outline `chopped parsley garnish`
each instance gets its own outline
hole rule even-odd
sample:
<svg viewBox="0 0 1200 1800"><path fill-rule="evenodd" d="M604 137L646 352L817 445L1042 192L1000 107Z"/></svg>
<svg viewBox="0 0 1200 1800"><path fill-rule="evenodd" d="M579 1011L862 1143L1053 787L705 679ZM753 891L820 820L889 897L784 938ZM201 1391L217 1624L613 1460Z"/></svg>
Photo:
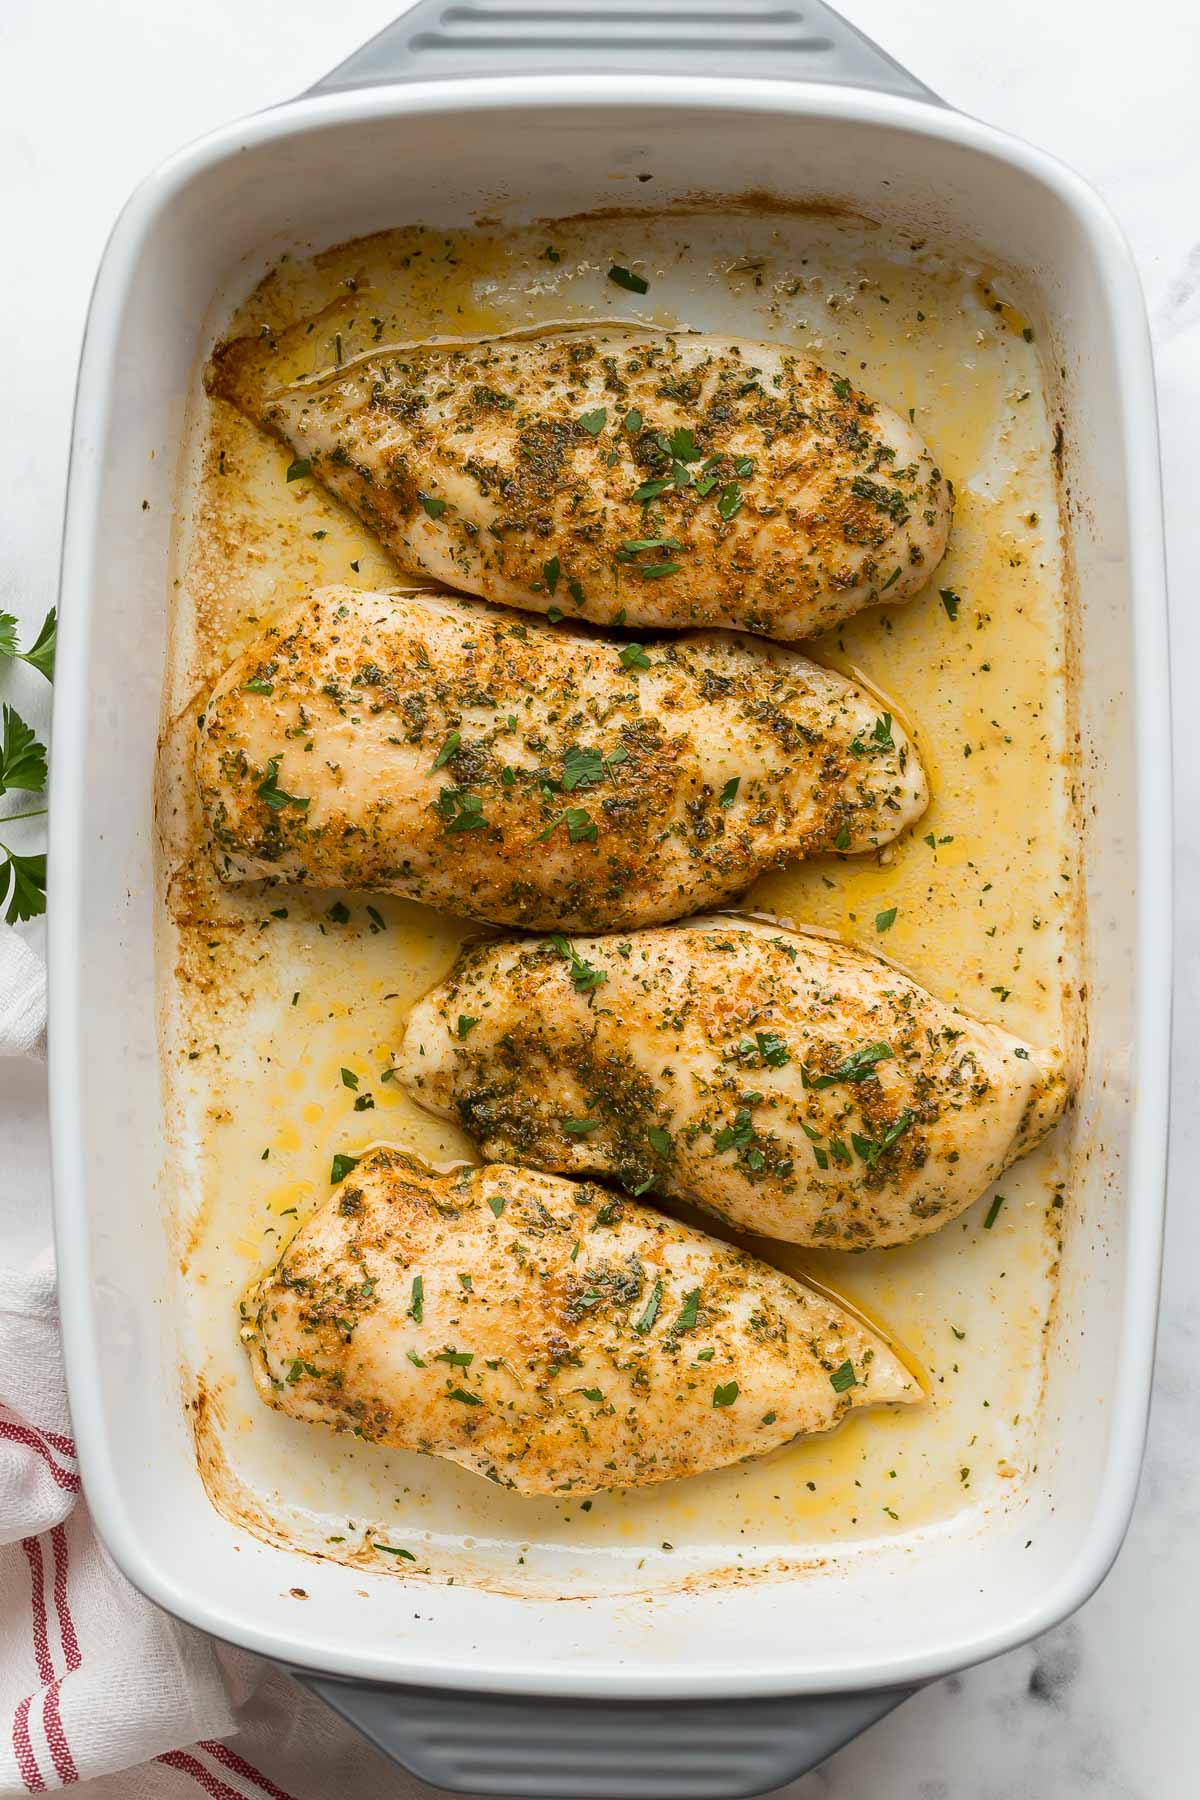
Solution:
<svg viewBox="0 0 1200 1800"><path fill-rule="evenodd" d="M874 1168L885 1154L909 1128L915 1116L910 1109L905 1109L893 1123L887 1127L879 1139L869 1139L857 1133L851 1133L851 1141L856 1154L866 1162L869 1168Z"/></svg>
<svg viewBox="0 0 1200 1800"><path fill-rule="evenodd" d="M857 1083L870 1077L877 1063L892 1058L895 1053L887 1043L875 1042L852 1053L837 1067L828 1073L814 1075L802 1064L802 1086L812 1091L822 1091L840 1082Z"/></svg>
<svg viewBox="0 0 1200 1800"><path fill-rule="evenodd" d="M569 1118L560 1121L562 1130L569 1135L580 1137L586 1137L601 1127L603 1123L602 1119L580 1118Z"/></svg>
<svg viewBox="0 0 1200 1800"><path fill-rule="evenodd" d="M641 1335L648 1335L658 1316L663 1293L663 1284L661 1278L656 1278L654 1285L644 1311L634 1325L635 1331Z"/></svg>
<svg viewBox="0 0 1200 1800"><path fill-rule="evenodd" d="M990 1230L994 1225L1004 1202L1004 1196L996 1195L993 1199L984 1220L984 1229Z"/></svg>
<svg viewBox="0 0 1200 1800"><path fill-rule="evenodd" d="M309 477L311 473L311 460L307 458L296 458L290 464L286 473L286 479L288 483Z"/></svg>
<svg viewBox="0 0 1200 1800"><path fill-rule="evenodd" d="M719 492L717 504L719 514L724 521L729 522L740 509L743 503L743 493L738 483L728 483Z"/></svg>
<svg viewBox="0 0 1200 1800"><path fill-rule="evenodd" d="M421 506L430 519L437 520L444 514L448 503L442 499L421 494L419 497Z"/></svg>
<svg viewBox="0 0 1200 1800"><path fill-rule="evenodd" d="M352 1090L357 1090L359 1086L359 1079L358 1074L343 1066L340 1070L341 1083L345 1087Z"/></svg>
<svg viewBox="0 0 1200 1800"><path fill-rule="evenodd" d="M672 560L659 563L649 564L633 564L634 572L643 578L653 580L665 578L679 571L682 565Z"/></svg>
<svg viewBox="0 0 1200 1800"><path fill-rule="evenodd" d="M852 386L849 380L843 377L833 377L832 384L836 397L843 402L850 399L852 391Z"/></svg>
<svg viewBox="0 0 1200 1800"><path fill-rule="evenodd" d="M953 589L945 588L938 591L948 617L952 621L956 621L961 603L960 597Z"/></svg>
<svg viewBox="0 0 1200 1800"><path fill-rule="evenodd" d="M634 502L639 502L645 505L675 485L671 478L654 478L641 483L634 491L631 498Z"/></svg>
<svg viewBox="0 0 1200 1800"><path fill-rule="evenodd" d="M260 678L255 678L243 684L242 691L263 695L271 695L274 691L274 683L268 680Z"/></svg>
<svg viewBox="0 0 1200 1800"><path fill-rule="evenodd" d="M375 1550L407 1560L415 1562L417 1559L413 1552L405 1548L393 1546L372 1540L372 1546Z"/></svg>
<svg viewBox="0 0 1200 1800"><path fill-rule="evenodd" d="M850 849L850 831L847 823L843 821L834 840L834 849L844 852Z"/></svg>
<svg viewBox="0 0 1200 1800"><path fill-rule="evenodd" d="M602 432L607 422L607 409L602 407L582 415L579 420L580 426L590 434L596 436Z"/></svg>
<svg viewBox="0 0 1200 1800"><path fill-rule="evenodd" d="M586 596L581 581L577 578L570 578L567 584L569 594L576 605L581 607L584 605Z"/></svg>
<svg viewBox="0 0 1200 1800"><path fill-rule="evenodd" d="M569 963L570 977L577 992L589 992L603 985L608 979L607 972L596 968L581 957L570 942L560 934L554 934L549 941L561 957Z"/></svg>
<svg viewBox="0 0 1200 1800"><path fill-rule="evenodd" d="M459 730L455 729L448 733L431 767L431 773L443 768L458 751L461 745L461 736Z"/></svg>
<svg viewBox="0 0 1200 1800"><path fill-rule="evenodd" d="M718 1153L730 1148L743 1149L751 1144L754 1135L750 1110L746 1107L739 1107L735 1115L734 1124L720 1129L714 1136L714 1143Z"/></svg>
<svg viewBox="0 0 1200 1800"><path fill-rule="evenodd" d="M717 1385L714 1390L712 1404L714 1408L728 1407L734 1404L739 1394L739 1385L736 1380L732 1380L727 1383Z"/></svg>
<svg viewBox="0 0 1200 1800"><path fill-rule="evenodd" d="M330 1184L336 1184L342 1181L350 1171L357 1167L360 1157L344 1153L335 1153L332 1158L330 1176Z"/></svg>
<svg viewBox="0 0 1200 1800"><path fill-rule="evenodd" d="M423 1276L419 1274L413 1277L408 1314L417 1325L423 1322L423 1311L424 1295Z"/></svg>
<svg viewBox="0 0 1200 1800"><path fill-rule="evenodd" d="M449 832L471 831L485 827L488 822L482 811L483 799L467 790L453 787L444 787L433 805Z"/></svg>
<svg viewBox="0 0 1200 1800"><path fill-rule="evenodd" d="M571 746L565 754L562 781L562 788L569 793L578 787L598 783L604 779L606 760L600 751L579 746Z"/></svg>
<svg viewBox="0 0 1200 1800"><path fill-rule="evenodd" d="M504 1210L506 1203L507 1195L500 1194L488 1196L487 1202L491 1211L496 1218L500 1217Z"/></svg>
<svg viewBox="0 0 1200 1800"><path fill-rule="evenodd" d="M465 1040L472 1029L480 1022L478 1017L460 1014L457 1021L456 1034L459 1040Z"/></svg>
<svg viewBox="0 0 1200 1800"><path fill-rule="evenodd" d="M307 810L310 804L309 797L296 796L282 790L277 783L277 777L281 756L277 755L268 760L265 777L256 790L259 797L273 810L280 810L291 805L300 811Z"/></svg>
<svg viewBox="0 0 1200 1800"><path fill-rule="evenodd" d="M651 1126L647 1128L646 1135L651 1146L659 1156L668 1157L672 1154L673 1145L671 1137L667 1130L659 1126Z"/></svg>
<svg viewBox="0 0 1200 1800"><path fill-rule="evenodd" d="M619 265L612 265L608 272L608 279L625 290L637 294L644 294L648 292L649 284L645 278Z"/></svg>
<svg viewBox="0 0 1200 1800"><path fill-rule="evenodd" d="M686 1294L682 1308L673 1328L676 1333L690 1331L696 1326L701 1296L701 1288L697 1287Z"/></svg>
<svg viewBox="0 0 1200 1800"><path fill-rule="evenodd" d="M729 779L724 785L721 791L718 802L719 806L724 809L731 807L737 795L740 785L741 776L736 776Z"/></svg>
<svg viewBox="0 0 1200 1800"><path fill-rule="evenodd" d="M476 1406L483 1404L480 1397L464 1389L460 1385L449 1390L449 1397L467 1405Z"/></svg>
<svg viewBox="0 0 1200 1800"><path fill-rule="evenodd" d="M631 434L636 434L641 431L643 423L643 416L639 409L633 408L628 411L624 420L624 429Z"/></svg>
<svg viewBox="0 0 1200 1800"><path fill-rule="evenodd" d="M830 1383L835 1392L839 1394L846 1392L858 1383L854 1368L851 1360L847 1360L830 1375Z"/></svg>
<svg viewBox="0 0 1200 1800"><path fill-rule="evenodd" d="M641 644L631 643L623 646L619 652L619 661L624 668L649 668L651 664L650 659Z"/></svg>
<svg viewBox="0 0 1200 1800"><path fill-rule="evenodd" d="M875 928L877 933L881 934L886 932L894 923L898 913L898 907L893 907L877 914L875 918Z"/></svg>
<svg viewBox="0 0 1200 1800"><path fill-rule="evenodd" d="M785 1040L778 1034L772 1031L756 1031L753 1037L744 1037L739 1044L739 1056L752 1057L757 1055L764 1067L779 1068L785 1066L790 1060L790 1050Z"/></svg>
<svg viewBox="0 0 1200 1800"><path fill-rule="evenodd" d="M433 1360L446 1363L457 1367L468 1368L474 1360L474 1352L460 1352L450 1347L434 1356Z"/></svg>
<svg viewBox="0 0 1200 1800"><path fill-rule="evenodd" d="M555 555L543 564L543 573L546 589L553 598L556 590L561 571L561 565L559 556Z"/></svg>

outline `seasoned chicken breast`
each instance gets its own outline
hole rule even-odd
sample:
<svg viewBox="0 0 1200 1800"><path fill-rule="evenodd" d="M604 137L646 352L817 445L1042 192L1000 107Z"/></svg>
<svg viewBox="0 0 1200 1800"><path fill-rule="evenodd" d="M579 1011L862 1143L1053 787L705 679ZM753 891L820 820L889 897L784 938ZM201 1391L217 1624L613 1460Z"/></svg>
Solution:
<svg viewBox="0 0 1200 1800"><path fill-rule="evenodd" d="M886 842L921 814L928 796L922 765L898 723L862 690L786 648L715 631L626 646L453 596L329 589L313 594L238 658L218 683L200 720L196 767L221 873L231 880L277 875L308 885L366 887L402 894L478 919L512 925L604 929L668 919L743 891L766 868L822 850L866 851Z"/></svg>
<svg viewBox="0 0 1200 1800"><path fill-rule="evenodd" d="M476 341L371 347L338 367L347 346L371 343L372 300L364 295L283 334L240 339L219 348L208 370L208 389L280 438L294 454L292 475L312 472L370 526L407 569L468 592L525 609L635 627L727 626L788 640L809 636L877 601L900 601L925 584L944 552L951 515L951 486L911 424L789 346L616 326ZM288 380L297 363L314 374Z"/></svg>
<svg viewBox="0 0 1200 1800"><path fill-rule="evenodd" d="M639 1194L651 1188L694 1201L739 1228L799 1244L849 1250L906 1243L953 1219L1056 1122L1067 1094L1059 1059L937 1000L894 967L858 949L765 923L719 917L617 938L482 943L466 949L449 977L412 1011L397 1065L402 1084L427 1107L462 1123L487 1158L574 1174L612 1176Z"/></svg>
<svg viewBox="0 0 1200 1800"><path fill-rule="evenodd" d="M854 1405L920 1400L920 1387L886 1344L833 1303L757 1260L594 1185L496 1165L437 1176L398 1151L379 1148L362 1159L243 1302L243 1331L259 1393L273 1407L377 1442L440 1455L525 1494L584 1493L686 1476L766 1453L801 1433L828 1430Z"/></svg>

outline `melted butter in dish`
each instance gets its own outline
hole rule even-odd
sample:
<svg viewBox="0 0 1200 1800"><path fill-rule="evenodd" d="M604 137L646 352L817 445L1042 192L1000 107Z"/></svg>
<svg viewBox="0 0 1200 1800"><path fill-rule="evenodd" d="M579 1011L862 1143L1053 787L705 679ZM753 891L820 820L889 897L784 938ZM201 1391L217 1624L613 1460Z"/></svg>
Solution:
<svg viewBox="0 0 1200 1800"><path fill-rule="evenodd" d="M947 1228L901 1250L844 1255L743 1238L756 1255L846 1301L922 1371L926 1403L852 1411L834 1431L800 1439L752 1463L583 1502L510 1494L447 1462L314 1429L259 1402L233 1320L239 1296L331 1194L331 1161L384 1142L441 1165L474 1156L464 1132L418 1108L390 1074L412 1007L453 968L466 928L450 916L399 898L217 882L191 785L197 704L231 663L319 586L393 591L415 576L315 479L286 477L295 456L224 400L193 409L179 535L160 800L169 913L163 932L165 1052L178 1149L166 1181L182 1273L189 1387L201 1394L200 1461L215 1504L257 1532L363 1565L396 1569L377 1541L409 1547L403 1570L572 1594L779 1561L800 1566L1016 1498L1035 1449L1063 1196L1070 1174L1070 1118ZM1076 780L1068 675L1068 609L1041 351L979 299L976 268L938 251L824 221L736 216L578 221L504 233L399 231L281 265L235 314L214 316L208 342L270 329L279 338L348 292L371 289L403 342L628 318L633 302L606 278L612 263L645 270L651 291L634 305L643 324L794 346L913 423L956 488L954 531L934 584L903 605L870 607L803 649L889 713L928 773L932 802L919 824L869 855L816 854L760 880L748 904L896 957L930 993L1035 1045L1075 1046L1080 1030ZM314 366L312 347L297 347L280 380L303 378Z"/></svg>

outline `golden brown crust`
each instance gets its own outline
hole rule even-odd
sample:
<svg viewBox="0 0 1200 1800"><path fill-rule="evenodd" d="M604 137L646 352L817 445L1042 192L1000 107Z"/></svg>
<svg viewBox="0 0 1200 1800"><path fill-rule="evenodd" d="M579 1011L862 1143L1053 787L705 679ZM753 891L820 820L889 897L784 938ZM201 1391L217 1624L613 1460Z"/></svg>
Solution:
<svg viewBox="0 0 1200 1800"><path fill-rule="evenodd" d="M714 631L628 645L455 597L326 589L291 611L231 666L206 705L196 744L198 778L222 874L233 879L275 874L312 886L376 887L484 920L522 926L614 929L671 917L741 894L764 869L823 850L865 851L887 842L922 813L927 797L924 770L899 725L862 690L786 648Z"/></svg>
<svg viewBox="0 0 1200 1800"><path fill-rule="evenodd" d="M260 1395L276 1408L373 1441L445 1456L522 1493L589 1492L683 1477L772 1450L800 1433L829 1429L852 1405L921 1399L917 1383L883 1341L829 1300L749 1256L601 1188L496 1165L438 1176L397 1151L379 1149L363 1158L243 1302L243 1331Z"/></svg>
<svg viewBox="0 0 1200 1800"><path fill-rule="evenodd" d="M635 1192L651 1187L702 1206L742 1229L823 1249L864 1249L909 1242L951 1221L1056 1121L1068 1093L1061 1062L931 996L892 966L857 949L763 923L719 918L619 937L468 946L450 976L413 1011L399 1057L401 1080L420 1102L464 1125L487 1157L573 1174L616 1178Z"/></svg>
<svg viewBox="0 0 1200 1800"><path fill-rule="evenodd" d="M809 358L785 346L612 326L446 345L434 343L370 349L304 380L284 380L317 321L307 321L280 338L241 339L218 347L208 370L208 389L276 435L375 531L406 567L461 590L531 610L632 627L719 625L789 640L812 635L873 602L902 600L926 583L944 552L951 513L950 485L912 426ZM348 341L371 341L365 300L336 309Z"/></svg>

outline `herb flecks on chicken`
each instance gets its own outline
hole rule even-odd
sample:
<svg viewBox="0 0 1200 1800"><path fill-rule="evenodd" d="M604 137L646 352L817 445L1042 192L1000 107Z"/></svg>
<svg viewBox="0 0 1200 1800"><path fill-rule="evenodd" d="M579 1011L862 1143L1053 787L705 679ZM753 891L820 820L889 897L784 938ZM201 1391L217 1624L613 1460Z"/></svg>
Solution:
<svg viewBox="0 0 1200 1800"><path fill-rule="evenodd" d="M799 1434L828 1430L854 1405L921 1400L921 1388L887 1344L834 1303L753 1258L597 1186L498 1165L437 1176L396 1150L378 1149L363 1158L242 1303L243 1333L259 1393L271 1406L374 1442L439 1455L524 1494L586 1493L686 1477L774 1450Z"/></svg>
<svg viewBox="0 0 1200 1800"><path fill-rule="evenodd" d="M720 917L618 937L487 943L467 948L447 979L414 1009L399 1056L398 1077L423 1105L464 1125L488 1159L616 1179L635 1192L654 1190L697 1203L743 1230L820 1248L851 1250L906 1243L953 1220L1055 1123L1068 1095L1061 1059L938 1000L886 962L853 947L764 923ZM463 1013L477 1019L465 1043L454 1036L453 1021ZM588 1121L586 1134L568 1128L575 1119Z"/></svg>
<svg viewBox="0 0 1200 1800"><path fill-rule="evenodd" d="M315 592L244 652L219 681L199 721L197 772L220 873L231 881L274 875L309 886L370 888L397 893L480 920L539 928L614 929L668 919L738 896L767 868L823 851L866 852L888 842L922 813L928 799L924 770L901 726L866 692L789 648L715 630L625 644L453 596L329 589Z"/></svg>
<svg viewBox="0 0 1200 1800"><path fill-rule="evenodd" d="M787 640L809 637L873 603L901 601L926 583L944 554L951 516L951 485L910 423L790 346L611 326L469 342L375 347L300 380L284 381L306 348L327 342L323 316L281 335L239 339L219 347L207 372L208 389L278 437L296 457L289 469L320 480L368 525L409 571L511 606L633 627L729 626ZM365 298L338 303L336 340L371 342Z"/></svg>

